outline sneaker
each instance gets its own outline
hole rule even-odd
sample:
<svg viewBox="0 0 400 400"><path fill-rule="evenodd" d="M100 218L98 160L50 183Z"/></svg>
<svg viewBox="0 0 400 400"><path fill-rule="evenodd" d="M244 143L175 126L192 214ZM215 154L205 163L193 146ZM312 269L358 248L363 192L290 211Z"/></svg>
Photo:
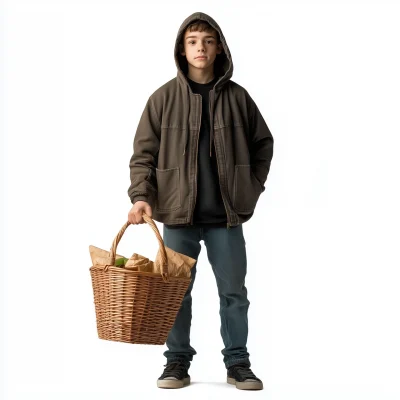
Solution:
<svg viewBox="0 0 400 400"><path fill-rule="evenodd" d="M263 384L261 380L255 376L249 367L249 365L245 363L239 363L232 366L228 368L227 375L227 383L232 384L237 386L235 387L239 389L250 390L259 390L263 389Z"/></svg>
<svg viewBox="0 0 400 400"><path fill-rule="evenodd" d="M186 362L180 361L174 361L163 366L167 368L165 368L163 374L158 378L157 385L160 388L181 388L190 384L190 376L188 373L188 368L185 363Z"/></svg>

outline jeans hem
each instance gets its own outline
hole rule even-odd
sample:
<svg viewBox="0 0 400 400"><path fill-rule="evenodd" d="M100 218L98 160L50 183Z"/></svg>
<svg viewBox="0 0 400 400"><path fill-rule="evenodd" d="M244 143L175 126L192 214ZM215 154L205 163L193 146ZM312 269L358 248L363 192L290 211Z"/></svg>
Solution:
<svg viewBox="0 0 400 400"><path fill-rule="evenodd" d="M247 363L250 368L251 365L250 360L247 358L238 358L234 359L231 359L226 362L225 365L227 369L233 365L241 363Z"/></svg>
<svg viewBox="0 0 400 400"><path fill-rule="evenodd" d="M174 357L172 358L167 358L167 364L175 361L183 361L187 366L189 368L191 363L190 360L188 360L183 357Z"/></svg>

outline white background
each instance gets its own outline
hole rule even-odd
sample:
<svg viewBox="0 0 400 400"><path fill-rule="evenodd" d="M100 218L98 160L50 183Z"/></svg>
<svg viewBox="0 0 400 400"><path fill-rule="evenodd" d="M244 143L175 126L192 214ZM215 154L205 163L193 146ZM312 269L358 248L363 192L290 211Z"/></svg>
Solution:
<svg viewBox="0 0 400 400"><path fill-rule="evenodd" d="M199 10L210 15L220 24L232 53L234 67L233 80L246 88L257 103L275 139L274 156L266 187L252 219L243 226L248 250L249 337L248 346L253 371L264 381L265 389L250 395L261 399L398 399L400 395L399 244L400 98L399 3L394 1L245 1L217 2L159 1L5 1L2 11L4 108L3 185L2 295L3 383L5 399L76 399L203 398L245 398L248 394L225 383L226 371L222 361L218 293L203 241L193 295L192 344L197 352L189 372L194 384L183 390L158 390L156 380L163 370L165 346L140 346L100 340L97 336L90 272L89 244L108 249L132 207L126 192L129 186L129 161L136 127L148 96L177 73L172 51L180 23L190 14ZM126 257L137 251L153 259L159 246L153 232L146 224L129 227L117 250Z"/></svg>

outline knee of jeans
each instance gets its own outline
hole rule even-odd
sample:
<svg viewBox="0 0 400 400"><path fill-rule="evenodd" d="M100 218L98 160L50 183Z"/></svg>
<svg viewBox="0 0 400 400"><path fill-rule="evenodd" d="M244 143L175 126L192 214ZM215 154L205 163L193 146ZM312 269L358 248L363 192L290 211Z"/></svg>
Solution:
<svg viewBox="0 0 400 400"><path fill-rule="evenodd" d="M235 292L242 290L245 286L245 279L246 275L245 272L241 271L231 271L230 273L226 272L223 274L218 274L217 281L218 286L222 289L229 290L231 290Z"/></svg>
<svg viewBox="0 0 400 400"><path fill-rule="evenodd" d="M224 296L223 297L236 299L237 298L247 298L247 290L243 283L232 283L228 285L219 285L218 291L220 296Z"/></svg>

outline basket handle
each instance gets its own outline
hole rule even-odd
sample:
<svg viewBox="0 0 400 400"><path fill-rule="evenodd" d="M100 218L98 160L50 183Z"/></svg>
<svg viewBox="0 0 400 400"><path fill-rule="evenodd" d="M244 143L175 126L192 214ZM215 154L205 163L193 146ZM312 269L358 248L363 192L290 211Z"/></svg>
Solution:
<svg viewBox="0 0 400 400"><path fill-rule="evenodd" d="M167 256L165 248L164 242L157 227L152 218L143 211L142 216L146 223L149 224L155 233L156 236L159 243L159 246L161 258L161 275L165 283L169 281ZM128 220L122 227L113 242L110 251L110 256L112 265L114 265L116 256L117 247L124 233L127 228L131 224Z"/></svg>

